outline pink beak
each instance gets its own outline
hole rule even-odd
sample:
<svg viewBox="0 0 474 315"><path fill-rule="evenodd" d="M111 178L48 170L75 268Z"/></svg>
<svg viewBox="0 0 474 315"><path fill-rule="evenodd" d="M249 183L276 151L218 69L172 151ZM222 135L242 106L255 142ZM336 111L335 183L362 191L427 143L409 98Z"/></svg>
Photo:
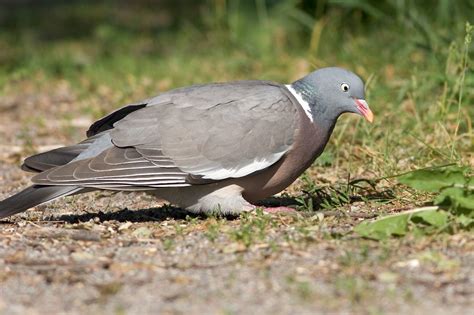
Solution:
<svg viewBox="0 0 474 315"><path fill-rule="evenodd" d="M354 97L354 100L362 116L364 116L366 120L370 122L371 123L373 122L374 116L367 103L364 99L355 99Z"/></svg>

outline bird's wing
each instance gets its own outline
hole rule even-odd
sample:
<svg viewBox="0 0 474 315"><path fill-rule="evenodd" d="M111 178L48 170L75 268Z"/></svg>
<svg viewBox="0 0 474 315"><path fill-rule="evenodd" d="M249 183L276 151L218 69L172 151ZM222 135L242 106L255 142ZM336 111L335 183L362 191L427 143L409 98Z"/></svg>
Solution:
<svg viewBox="0 0 474 315"><path fill-rule="evenodd" d="M114 146L105 150L100 154L92 158L74 161L64 166L55 168L34 177L33 181L38 184L70 184L95 187L120 187L124 185L156 187L182 186L245 176L265 169L277 162L291 147L297 125L297 106L286 88L276 83L257 81L241 81L232 83L204 85L175 90L150 100L147 105L130 113L115 123L109 133Z"/></svg>
<svg viewBox="0 0 474 315"><path fill-rule="evenodd" d="M105 142L101 139L109 136L105 134L100 134L94 135L79 143L71 146L62 147L45 152L33 155L25 159L21 167L23 171L34 172L42 172L55 167L67 164L84 154L84 152L92 153L93 149L97 144L99 142ZM110 136L109 141L110 143Z"/></svg>
<svg viewBox="0 0 474 315"><path fill-rule="evenodd" d="M134 111L141 109L147 105L147 101L143 101L136 104L131 104L123 107L94 122L89 128L87 132L87 137L92 137L100 133L113 128L113 124L118 121L122 119Z"/></svg>

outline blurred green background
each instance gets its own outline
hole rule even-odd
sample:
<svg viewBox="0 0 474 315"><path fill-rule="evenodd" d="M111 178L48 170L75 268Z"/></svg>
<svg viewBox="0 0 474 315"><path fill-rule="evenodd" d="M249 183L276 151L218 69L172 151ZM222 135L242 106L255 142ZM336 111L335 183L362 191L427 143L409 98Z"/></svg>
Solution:
<svg viewBox="0 0 474 315"><path fill-rule="evenodd" d="M333 145L326 153L326 163L348 168L347 159L353 159L380 176L405 169L454 161L473 164L472 124L474 93L474 78L470 62L472 29L465 23L474 21L474 1L344 0L227 0L187 1L183 0L131 1L14 1L0 1L0 91L4 96L19 95L28 85L32 91L54 91L65 84L73 99L64 115L88 115L93 119L128 102L133 102L172 88L197 83L246 79L265 79L290 82L317 68L327 66L341 66L356 72L367 81L368 100L377 117L374 125L360 124L357 118L343 118L331 140ZM70 136L78 140L83 136L82 132Z"/></svg>

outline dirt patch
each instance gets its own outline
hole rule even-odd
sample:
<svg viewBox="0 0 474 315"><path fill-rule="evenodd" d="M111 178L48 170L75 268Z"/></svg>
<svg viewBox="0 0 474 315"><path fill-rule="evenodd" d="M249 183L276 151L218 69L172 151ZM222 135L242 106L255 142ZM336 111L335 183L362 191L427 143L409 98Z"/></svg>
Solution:
<svg viewBox="0 0 474 315"><path fill-rule="evenodd" d="M432 238L393 240L383 244L356 238L350 233L351 226L362 219L329 212L322 218L314 213L301 213L294 215L277 215L255 214L239 218L210 218L195 216L178 209L163 207L146 195L132 194L94 194L61 200L3 221L0 226L0 312L7 314L46 313L126 313L135 314L168 313L174 314L193 313L231 314L236 313L273 313L277 314L327 312L360 313L374 312L395 313L401 312L465 314L472 307L474 256L472 235L462 234ZM19 187L26 179L10 170L14 166L3 164L1 168L12 187ZM1 196L13 189L2 186Z"/></svg>

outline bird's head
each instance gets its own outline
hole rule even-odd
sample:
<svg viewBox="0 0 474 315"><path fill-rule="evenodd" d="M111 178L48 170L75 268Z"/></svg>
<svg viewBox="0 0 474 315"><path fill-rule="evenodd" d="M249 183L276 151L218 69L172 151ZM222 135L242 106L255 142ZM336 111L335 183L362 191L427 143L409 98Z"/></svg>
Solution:
<svg viewBox="0 0 474 315"><path fill-rule="evenodd" d="M307 113L312 116L315 122L321 122L326 121L335 122L340 115L347 112L358 114L366 118L369 122L373 122L373 114L365 100L364 85L363 81L355 74L342 68L331 67L329 68L323 68L313 72L291 84L291 86L299 97L306 102L309 109Z"/></svg>

